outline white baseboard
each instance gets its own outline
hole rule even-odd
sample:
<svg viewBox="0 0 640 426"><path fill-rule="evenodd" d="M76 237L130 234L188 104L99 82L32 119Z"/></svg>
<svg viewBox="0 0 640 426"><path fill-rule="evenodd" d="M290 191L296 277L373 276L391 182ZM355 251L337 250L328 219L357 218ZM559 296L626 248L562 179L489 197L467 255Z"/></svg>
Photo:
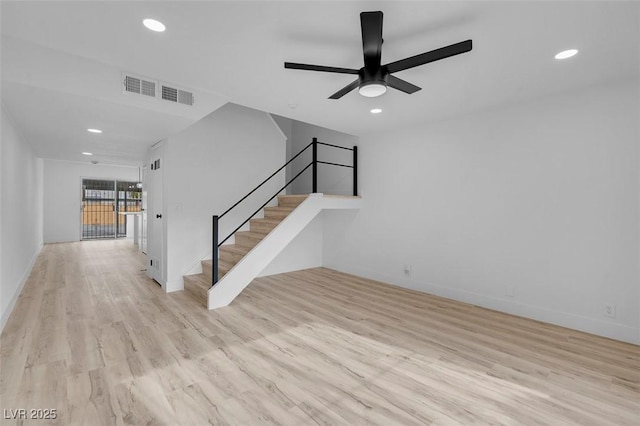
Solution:
<svg viewBox="0 0 640 426"><path fill-rule="evenodd" d="M184 282L182 276L180 279L176 280L166 281L165 285L163 287L166 293L170 293L184 290Z"/></svg>
<svg viewBox="0 0 640 426"><path fill-rule="evenodd" d="M329 262L325 267L374 280L470 304L518 316L536 320L584 332L634 344L640 344L639 329L626 325L574 314L521 303L513 300L502 299L462 290L448 288L431 284L422 285L418 287L412 282L357 266Z"/></svg>
<svg viewBox="0 0 640 426"><path fill-rule="evenodd" d="M0 319L0 334L3 330L14 308L18 298L22 291L29 277L37 259L43 247L43 243L40 243L30 262L23 275L18 286L11 299L5 311L2 315Z"/></svg>

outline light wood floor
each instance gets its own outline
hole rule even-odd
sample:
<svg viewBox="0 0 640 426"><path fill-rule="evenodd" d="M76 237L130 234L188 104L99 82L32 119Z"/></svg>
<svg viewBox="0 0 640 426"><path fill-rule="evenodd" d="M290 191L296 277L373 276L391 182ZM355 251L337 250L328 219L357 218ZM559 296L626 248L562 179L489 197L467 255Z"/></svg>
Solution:
<svg viewBox="0 0 640 426"><path fill-rule="evenodd" d="M127 240L46 245L1 336L1 409L57 409L56 423L66 425L154 424L183 425L226 424L252 425L259 424L308 425L316 424L443 425L459 424L640 425L640 386L639 347L503 314L322 269L257 279L231 306L209 313L185 293L165 295L155 283L144 277L142 259ZM34 419L23 424L45 425L51 422ZM2 419L3 424L23 423Z"/></svg>

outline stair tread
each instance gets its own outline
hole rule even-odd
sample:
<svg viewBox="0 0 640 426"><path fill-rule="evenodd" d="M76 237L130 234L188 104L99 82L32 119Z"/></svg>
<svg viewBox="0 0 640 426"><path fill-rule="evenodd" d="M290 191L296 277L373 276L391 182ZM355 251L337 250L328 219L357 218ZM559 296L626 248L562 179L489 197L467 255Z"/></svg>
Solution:
<svg viewBox="0 0 640 426"><path fill-rule="evenodd" d="M258 239L263 239L266 234L267 236L267 234L254 231L239 231L234 234L234 235L238 236L239 235L251 238Z"/></svg>
<svg viewBox="0 0 640 426"><path fill-rule="evenodd" d="M305 200L308 196L309 195L279 195L278 198L279 201L290 202L300 203Z"/></svg>
<svg viewBox="0 0 640 426"><path fill-rule="evenodd" d="M269 229L270 230L254 229L250 229L250 231L243 231L246 232L251 232L257 234L258 234L263 238L267 236L275 226L274 227Z"/></svg>
<svg viewBox="0 0 640 426"><path fill-rule="evenodd" d="M222 279L237 263L237 261L229 261L219 258L218 261L218 279ZM210 284L212 277L213 262L212 259L207 259L202 261L203 270L202 275L206 276L206 281Z"/></svg>
<svg viewBox="0 0 640 426"><path fill-rule="evenodd" d="M263 223L276 225L280 223L283 220L279 218L259 218L257 219L251 219L250 223Z"/></svg>
<svg viewBox="0 0 640 426"><path fill-rule="evenodd" d="M263 219L252 219L250 222L250 231L260 233L266 235L269 233L277 226L282 222L283 218L267 218Z"/></svg>
<svg viewBox="0 0 640 426"><path fill-rule="evenodd" d="M235 244L251 249L261 242L267 234L262 234L246 231L236 232L235 237Z"/></svg>
<svg viewBox="0 0 640 426"><path fill-rule="evenodd" d="M219 268L221 265L232 266L236 264L219 258L218 261ZM212 259L207 259L202 261L203 265L205 265L209 267L213 267L213 263Z"/></svg>
<svg viewBox="0 0 640 426"><path fill-rule="evenodd" d="M228 261L224 259L219 259L219 268L225 267L225 268L229 269L233 267L237 262Z"/></svg>
<svg viewBox="0 0 640 426"><path fill-rule="evenodd" d="M263 210L265 218L273 218L275 215L275 218L283 219L289 215L297 207L293 206L289 206L285 207L279 206L277 207L267 207Z"/></svg>
<svg viewBox="0 0 640 426"><path fill-rule="evenodd" d="M223 252L225 251L236 254L244 254L248 253L249 249L245 247L239 246L236 244L229 244L221 246L220 246L219 250Z"/></svg>
<svg viewBox="0 0 640 426"><path fill-rule="evenodd" d="M264 210L267 211L292 211L296 208L292 206L274 206L272 207L265 207Z"/></svg>
<svg viewBox="0 0 640 426"><path fill-rule="evenodd" d="M280 194L282 195L278 195L278 198L288 199L301 198L303 199L308 197L310 195L308 194Z"/></svg>

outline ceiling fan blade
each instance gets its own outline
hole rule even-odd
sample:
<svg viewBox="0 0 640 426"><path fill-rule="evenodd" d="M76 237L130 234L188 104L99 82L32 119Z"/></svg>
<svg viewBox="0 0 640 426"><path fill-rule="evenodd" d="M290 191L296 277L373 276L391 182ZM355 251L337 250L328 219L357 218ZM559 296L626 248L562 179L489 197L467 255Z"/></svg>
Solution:
<svg viewBox="0 0 640 426"><path fill-rule="evenodd" d="M305 70L335 73L350 74L358 74L359 71L354 69L342 68L335 67L314 65L296 63L286 62L284 64L284 68L291 69Z"/></svg>
<svg viewBox="0 0 640 426"><path fill-rule="evenodd" d="M364 60L365 67L374 70L380 66L381 62L382 34L383 13L379 10L374 12L363 12L360 14L362 35Z"/></svg>
<svg viewBox="0 0 640 426"><path fill-rule="evenodd" d="M398 78L389 74L387 82L388 86L406 93L411 94L421 90L421 88L410 83L404 80Z"/></svg>
<svg viewBox="0 0 640 426"><path fill-rule="evenodd" d="M404 59L387 64L386 66L389 72L392 73L423 65L427 63L464 53L472 50L472 40L467 40L465 41L454 44L428 52Z"/></svg>
<svg viewBox="0 0 640 426"><path fill-rule="evenodd" d="M345 95L359 86L359 79L358 79L353 82L338 91L329 97L329 99L339 99Z"/></svg>

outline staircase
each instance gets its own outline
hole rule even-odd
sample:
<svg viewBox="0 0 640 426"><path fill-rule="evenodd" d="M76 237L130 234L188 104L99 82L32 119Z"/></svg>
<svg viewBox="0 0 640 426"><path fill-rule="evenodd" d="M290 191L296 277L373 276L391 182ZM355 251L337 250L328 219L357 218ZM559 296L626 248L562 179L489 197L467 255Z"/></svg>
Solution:
<svg viewBox="0 0 640 426"><path fill-rule="evenodd" d="M358 195L358 146L350 148L322 142L313 137L311 142L263 181L220 215L212 214L212 259L202 261L202 274L184 275L184 289L209 309L215 309L229 305L305 228L322 210L360 209L362 200ZM292 162L309 149L311 150L311 162L304 167L281 188L229 234L221 239L219 233L219 221L269 181L280 173ZM334 167L344 167L352 169L352 196L324 195L318 191L318 165L326 165ZM279 195L307 170L311 171L311 195ZM318 147L346 152L352 159L351 164L323 161L318 159ZM274 207L265 207L278 196L278 205ZM236 244L228 245L223 244L233 235ZM247 223L251 224L249 231L240 231ZM253 219L262 211L263 218ZM214 272L217 266L217 277Z"/></svg>
<svg viewBox="0 0 640 426"><path fill-rule="evenodd" d="M306 195L279 195L277 207L265 207L263 211L264 217L250 220L250 231L239 231L234 234L235 244L220 245L218 266L220 280L237 264L302 202L309 196ZM184 290L205 306L208 306L208 292L211 287L212 279L212 259L202 260L202 274L184 275Z"/></svg>

